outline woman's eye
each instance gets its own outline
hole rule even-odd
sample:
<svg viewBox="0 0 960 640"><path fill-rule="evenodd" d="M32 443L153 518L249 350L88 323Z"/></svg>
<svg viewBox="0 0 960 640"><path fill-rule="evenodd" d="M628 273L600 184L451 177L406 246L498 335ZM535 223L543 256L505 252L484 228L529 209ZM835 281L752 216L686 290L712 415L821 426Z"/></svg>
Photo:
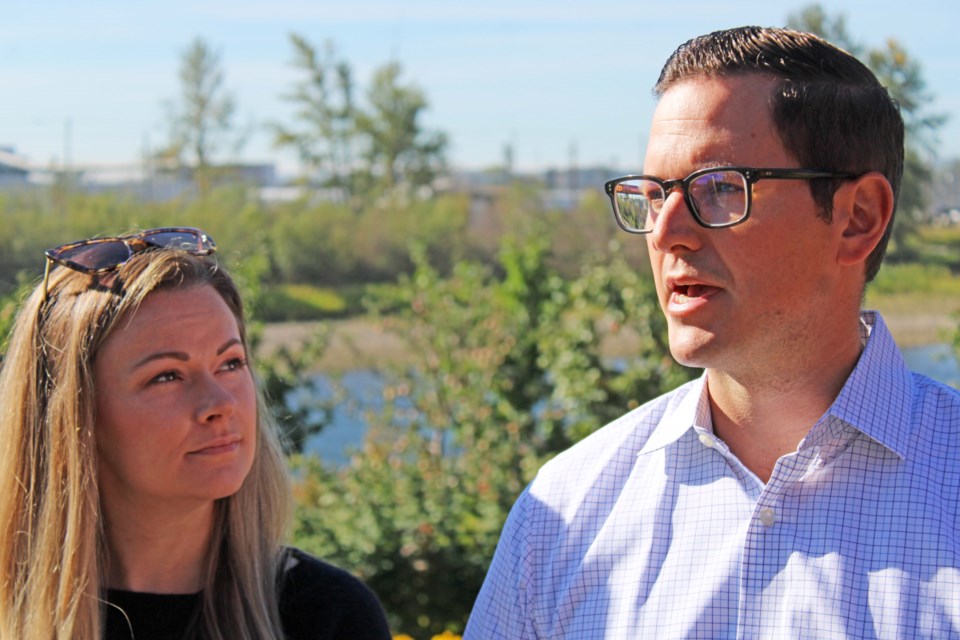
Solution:
<svg viewBox="0 0 960 640"><path fill-rule="evenodd" d="M153 377L150 381L151 384L160 384L165 383L172 382L179 379L179 374L174 371L167 371L159 374Z"/></svg>
<svg viewBox="0 0 960 640"><path fill-rule="evenodd" d="M240 357L229 359L224 365L224 369L232 371L242 369L246 367L247 363L245 359Z"/></svg>

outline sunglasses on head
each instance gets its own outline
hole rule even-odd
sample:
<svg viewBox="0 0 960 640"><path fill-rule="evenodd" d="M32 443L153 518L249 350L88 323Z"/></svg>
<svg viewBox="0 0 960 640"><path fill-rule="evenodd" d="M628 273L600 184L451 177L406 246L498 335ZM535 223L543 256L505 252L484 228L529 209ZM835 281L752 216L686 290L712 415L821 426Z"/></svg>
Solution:
<svg viewBox="0 0 960 640"><path fill-rule="evenodd" d="M43 285L44 299L46 299L49 275L53 265L60 265L88 274L98 274L115 270L124 264L134 255L152 249L171 249L183 251L196 255L210 255L216 251L216 244L206 233L196 228L183 227L181 228L159 228L147 230L136 234L115 237L95 238L61 245L44 252L47 259Z"/></svg>

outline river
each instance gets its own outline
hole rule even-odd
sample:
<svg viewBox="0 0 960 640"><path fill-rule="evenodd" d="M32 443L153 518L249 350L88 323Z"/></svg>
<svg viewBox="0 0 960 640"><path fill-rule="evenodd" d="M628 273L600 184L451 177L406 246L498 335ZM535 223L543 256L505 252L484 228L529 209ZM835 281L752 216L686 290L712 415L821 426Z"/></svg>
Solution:
<svg viewBox="0 0 960 640"><path fill-rule="evenodd" d="M370 370L356 370L345 373L340 379L339 384L345 395L345 399L337 404L332 413L332 419L322 432L308 441L307 450L320 456L323 460L332 464L343 464L348 460L349 452L360 447L366 428L366 415L370 413L377 414L383 407L382 389L383 381L379 374ZM904 358L911 369L960 389L960 364L951 345L943 343L903 349ZM329 381L321 376L315 380L321 397L332 397L333 388Z"/></svg>

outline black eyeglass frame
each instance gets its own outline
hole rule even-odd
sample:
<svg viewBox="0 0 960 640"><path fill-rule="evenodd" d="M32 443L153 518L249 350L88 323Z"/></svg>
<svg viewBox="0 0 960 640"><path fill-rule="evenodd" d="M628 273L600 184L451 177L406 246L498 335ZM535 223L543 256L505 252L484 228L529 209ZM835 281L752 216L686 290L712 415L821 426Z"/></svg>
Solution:
<svg viewBox="0 0 960 640"><path fill-rule="evenodd" d="M695 171L682 179L665 180L649 175L627 175L607 181L604 188L611 201L615 219L619 227L630 234L649 234L653 229L636 229L626 224L622 218L616 200L616 185L631 180L646 180L658 184L666 196L678 187L681 189L687 207L697 223L704 228L728 228L745 222L750 216L752 208L752 188L754 183L766 179L803 180L830 179L841 179L848 180L857 177L855 174L798 168L757 168L733 166L708 167ZM704 220L700 215L695 202L688 191L693 181L701 176L717 172L734 172L743 176L746 186L746 199L744 215L740 218L731 222L711 223Z"/></svg>
<svg viewBox="0 0 960 640"><path fill-rule="evenodd" d="M216 252L216 242L201 229L190 227L163 227L146 230L135 234L110 237L98 237L64 244L45 250L46 263L43 284L43 299L47 300L49 276L53 265L62 265L76 271L93 275L112 271L117 269L127 262L135 255L150 249L158 249L173 248L169 243L151 242L150 237L168 234L181 234L194 237L197 241L197 249L188 249L182 246L176 248L192 254L202 256L211 255ZM126 247L128 254L124 259L99 267L91 267L63 257L64 253L77 247L120 242Z"/></svg>

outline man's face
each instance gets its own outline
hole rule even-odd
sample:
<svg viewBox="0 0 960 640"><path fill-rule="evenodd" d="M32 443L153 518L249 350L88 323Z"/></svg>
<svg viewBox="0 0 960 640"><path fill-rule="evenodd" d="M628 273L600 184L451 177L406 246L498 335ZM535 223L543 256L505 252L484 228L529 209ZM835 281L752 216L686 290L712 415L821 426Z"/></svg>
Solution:
<svg viewBox="0 0 960 640"><path fill-rule="evenodd" d="M817 342L823 323L812 322L838 295L836 247L840 235L835 227L819 218L806 180L763 180L753 185L753 202L749 219L737 226L719 230L698 226L678 190L669 194L653 231L646 236L659 299L668 322L670 347L674 357L683 364L730 372L763 371L766 366L790 367L792 358ZM798 168L800 163L785 150L775 130L768 106L772 80L758 75L688 79L674 86L662 96L653 118L643 173L666 179L681 179L698 169L715 166L741 166L757 168Z"/></svg>

